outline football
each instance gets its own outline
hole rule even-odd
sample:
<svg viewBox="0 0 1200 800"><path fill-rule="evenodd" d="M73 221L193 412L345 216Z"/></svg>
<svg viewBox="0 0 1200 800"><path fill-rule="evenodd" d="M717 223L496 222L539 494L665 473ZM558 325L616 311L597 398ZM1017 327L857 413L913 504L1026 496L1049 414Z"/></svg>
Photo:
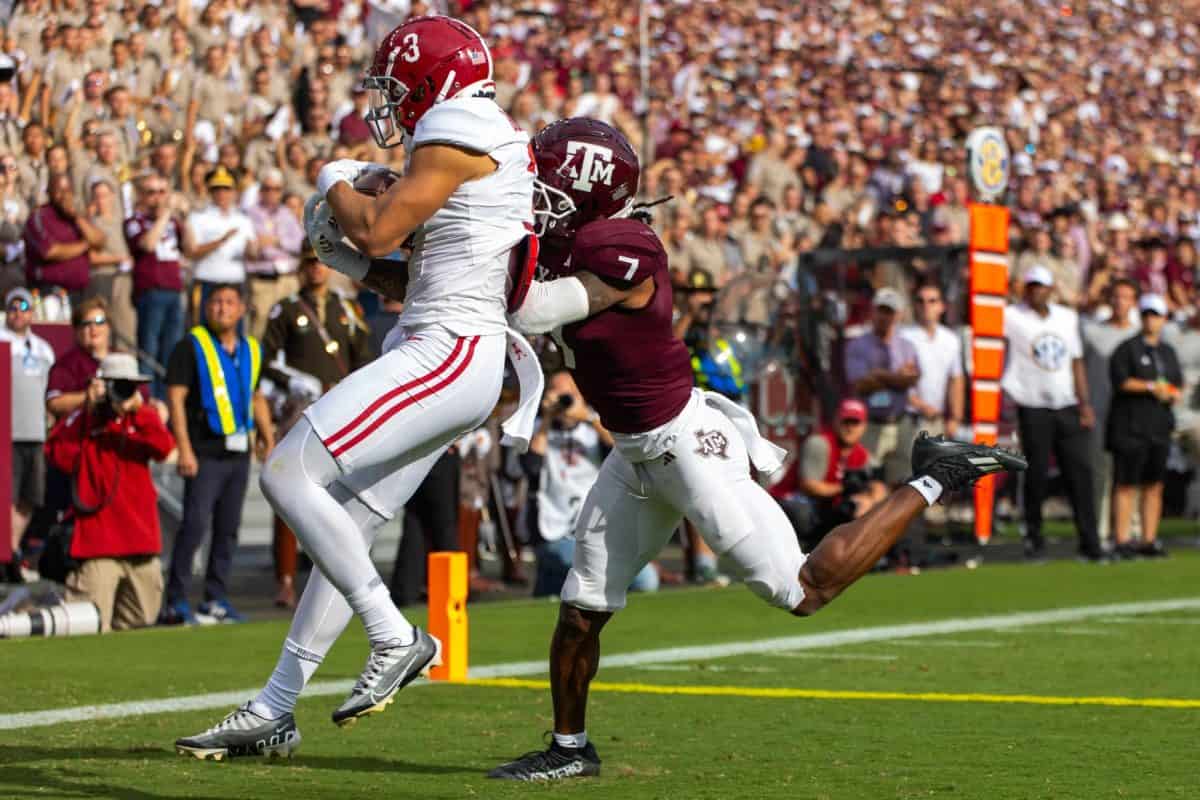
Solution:
<svg viewBox="0 0 1200 800"><path fill-rule="evenodd" d="M397 180L402 176L392 170L372 169L361 174L352 184L354 189L359 193L371 196L377 196L383 193Z"/></svg>

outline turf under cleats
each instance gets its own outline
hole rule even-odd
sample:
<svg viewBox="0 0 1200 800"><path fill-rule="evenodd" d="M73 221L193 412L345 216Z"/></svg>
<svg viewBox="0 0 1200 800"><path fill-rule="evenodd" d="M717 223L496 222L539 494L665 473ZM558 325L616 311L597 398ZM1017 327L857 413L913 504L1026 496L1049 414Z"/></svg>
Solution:
<svg viewBox="0 0 1200 800"><path fill-rule="evenodd" d="M224 718L221 722L201 734L176 740L175 745L178 754L191 755L199 759L219 761L240 756L261 756L269 758L281 757L290 758L302 740L292 713L287 713L275 719L264 718L251 710L251 703L247 702Z"/></svg>
<svg viewBox="0 0 1200 800"><path fill-rule="evenodd" d="M489 778L520 781L550 781L578 777L599 776L601 762L592 743L588 742L581 748L561 748L555 741L545 750L529 752L516 760L495 768L488 773Z"/></svg>
<svg viewBox="0 0 1200 800"><path fill-rule="evenodd" d="M996 473L1021 471L1027 468L1027 461L1019 454L994 446L980 445L948 440L942 436L932 437L922 431L913 444L911 462L915 480L926 475L938 481L946 492L960 491L970 486L982 477Z"/></svg>
<svg viewBox="0 0 1200 800"><path fill-rule="evenodd" d="M396 693L422 674L427 675L431 668L441 664L441 644L436 638L414 626L414 641L410 644L387 643L372 649L364 669L349 696L332 714L332 721L340 726L352 725L358 718L382 712L393 700Z"/></svg>

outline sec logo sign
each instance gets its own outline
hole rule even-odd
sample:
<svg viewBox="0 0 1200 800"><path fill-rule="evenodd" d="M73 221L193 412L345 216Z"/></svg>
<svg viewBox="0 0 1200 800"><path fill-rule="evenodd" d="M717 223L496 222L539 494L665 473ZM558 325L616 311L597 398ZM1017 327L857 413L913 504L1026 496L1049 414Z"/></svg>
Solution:
<svg viewBox="0 0 1200 800"><path fill-rule="evenodd" d="M1007 189L1010 163L1010 154L1001 129L994 127L976 128L967 138L968 165L968 173L976 192L981 200L989 202L1000 196Z"/></svg>

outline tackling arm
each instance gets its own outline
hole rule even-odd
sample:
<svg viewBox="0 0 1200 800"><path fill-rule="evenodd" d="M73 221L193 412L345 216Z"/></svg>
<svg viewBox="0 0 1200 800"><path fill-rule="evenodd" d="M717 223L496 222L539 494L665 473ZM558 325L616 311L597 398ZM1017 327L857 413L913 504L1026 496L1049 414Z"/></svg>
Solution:
<svg viewBox="0 0 1200 800"><path fill-rule="evenodd" d="M512 325L524 333L535 334L545 333L561 326L582 320L615 305L631 308L638 308L644 305L654 293L653 278L648 278L631 288L621 288L590 272L582 271L574 275L546 282L534 281L523 304L510 318Z"/></svg>

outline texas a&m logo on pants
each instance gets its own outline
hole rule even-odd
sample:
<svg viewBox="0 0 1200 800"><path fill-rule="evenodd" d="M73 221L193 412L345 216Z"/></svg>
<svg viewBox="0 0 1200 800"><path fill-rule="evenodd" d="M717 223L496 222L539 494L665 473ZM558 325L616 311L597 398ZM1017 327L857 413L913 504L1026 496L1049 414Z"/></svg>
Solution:
<svg viewBox="0 0 1200 800"><path fill-rule="evenodd" d="M727 437L721 432L717 430L710 431L696 430L695 435L700 447L695 452L703 457L715 456L724 459L728 458L726 451L729 443Z"/></svg>

